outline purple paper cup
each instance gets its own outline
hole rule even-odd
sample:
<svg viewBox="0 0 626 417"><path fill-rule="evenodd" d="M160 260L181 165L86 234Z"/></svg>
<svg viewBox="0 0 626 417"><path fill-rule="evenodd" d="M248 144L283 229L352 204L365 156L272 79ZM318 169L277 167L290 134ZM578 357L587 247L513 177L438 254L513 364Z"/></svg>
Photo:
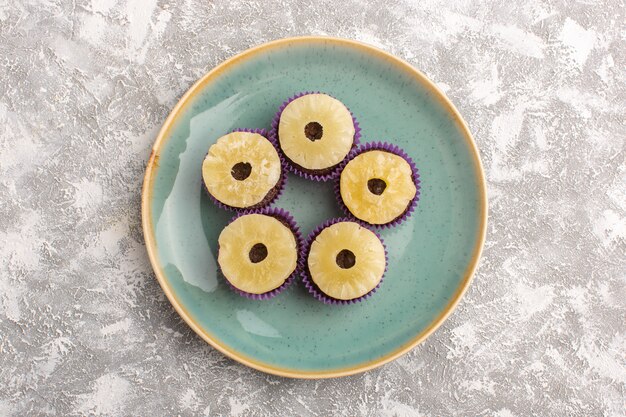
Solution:
<svg viewBox="0 0 626 417"><path fill-rule="evenodd" d="M280 154L286 162L289 170L297 175L310 180L319 181L325 181L333 179L338 176L343 161L332 167L322 170L307 170L289 159L281 149L278 134L278 127L282 113L288 104L294 100L303 96L311 94L325 94L330 96L329 94L309 91L310 92L299 92L282 103L274 117L271 124L270 136L276 144ZM359 139L361 136L361 129L357 120L352 112L350 112L355 129L355 133L351 153L359 143Z"/></svg>
<svg viewBox="0 0 626 417"><path fill-rule="evenodd" d="M289 287L293 282L299 273L304 246L304 241L299 228L292 215L287 211L281 208L263 208L265 209L247 210L239 213L228 222L231 223L240 217L251 214L262 214L274 217L290 229L294 235L297 247L298 259L295 269L285 281L278 287L268 292L257 294L249 293L241 290L232 285L229 280L225 277L220 268L220 272L230 289L241 296L245 297L252 300L267 300L274 297Z"/></svg>
<svg viewBox="0 0 626 417"><path fill-rule="evenodd" d="M419 172L414 162L406 152L396 145L384 142L373 142L363 144L351 153L341 167L340 172L336 180L334 188L335 195L338 203L344 213L353 220L365 226L381 228L391 228L399 225L411 216L414 211L420 196L421 183L420 179ZM341 197L340 186L341 174L348 163L357 156L369 151L378 150L388 152L401 157L410 165L412 173L412 179L416 187L416 194L407 206L406 210L399 216L387 223L383 224L372 224L355 216L348 208Z"/></svg>
<svg viewBox="0 0 626 417"><path fill-rule="evenodd" d="M284 157L278 146L276 140L270 137L267 130L261 129L238 128L231 131L228 133L239 132L257 133L266 138L274 147L277 151L280 160L281 168L281 174L279 180L274 188L270 190L268 194L269 198L266 197L265 199L255 205L242 208L234 207L221 202L210 193L202 178L202 187L213 203L217 206L228 211L241 212L252 210L261 209L270 205L280 198L285 188L287 180L286 171L287 173L288 166Z"/></svg>
<svg viewBox="0 0 626 417"><path fill-rule="evenodd" d="M347 305L361 302L369 298L375 293L382 283L388 267L388 252L385 244L383 240L377 232L361 224L361 226L366 228L374 233L378 238L383 246L385 254L385 269L379 283L369 292L359 297L348 300L342 300L331 297L324 293L315 283L312 278L308 265L308 258L312 243L323 230L332 225L341 222L350 222L355 223L351 218L334 218L323 223L316 228L311 233L306 239L304 243L304 248L302 253L300 269L303 283L310 294L317 300L329 305Z"/></svg>

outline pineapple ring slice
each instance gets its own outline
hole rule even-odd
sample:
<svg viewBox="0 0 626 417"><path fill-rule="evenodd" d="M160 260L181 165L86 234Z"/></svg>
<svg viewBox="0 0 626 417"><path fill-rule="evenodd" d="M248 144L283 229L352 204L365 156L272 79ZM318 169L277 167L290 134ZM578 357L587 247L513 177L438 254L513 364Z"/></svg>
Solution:
<svg viewBox="0 0 626 417"><path fill-rule="evenodd" d="M285 107L281 114L278 129L278 135L281 148L289 160L303 168L310 170L323 170L334 166L342 162L352 148L355 134L355 128L351 113L343 103L336 99L325 94L307 94L292 101Z"/></svg>
<svg viewBox="0 0 626 417"><path fill-rule="evenodd" d="M268 139L258 133L242 132L233 132L219 138L216 143L211 146L208 153L203 162L202 169L203 180L210 194L222 203L235 208L246 208L261 203L278 183L281 176L281 163L276 149Z"/></svg>
<svg viewBox="0 0 626 417"><path fill-rule="evenodd" d="M219 248L218 253L218 262L224 276L237 289L252 294L262 294L276 289L286 281L296 268L298 257L297 241L292 230L274 217L262 214L248 214L237 218L223 229L218 239Z"/></svg>
<svg viewBox="0 0 626 417"><path fill-rule="evenodd" d="M371 224L380 225L389 223L403 215L416 195L417 189L413 179L413 173L410 165L404 158L389 152L378 150L371 150L356 156L345 166L340 177L340 192L341 198L348 209L355 217Z"/></svg>
<svg viewBox="0 0 626 417"><path fill-rule="evenodd" d="M330 225L319 233L311 245L307 261L308 269L312 280L322 292L330 297L341 300L351 300L362 296L370 292L378 285L382 278L386 267L386 258L384 246L376 234L355 222L344 221Z"/></svg>

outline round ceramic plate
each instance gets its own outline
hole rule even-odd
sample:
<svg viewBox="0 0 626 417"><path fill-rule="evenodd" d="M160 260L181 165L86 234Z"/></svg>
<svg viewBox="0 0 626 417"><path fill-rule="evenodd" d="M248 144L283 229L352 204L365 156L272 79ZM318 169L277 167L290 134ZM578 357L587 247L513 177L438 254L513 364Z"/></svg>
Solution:
<svg viewBox="0 0 626 417"><path fill-rule="evenodd" d="M482 248L486 226L486 199L484 177L476 148L467 127L454 107L425 76L405 62L373 47L342 39L306 37L281 40L258 46L226 61L205 75L186 93L169 116L156 139L146 173L142 199L143 226L149 257L163 290L180 315L208 343L235 360L262 371L285 376L307 378L335 377L360 372L383 364L407 352L434 331L452 311L469 284ZM201 189L201 165L208 148L221 136L235 128L267 128L282 101L300 91L323 91L344 102L362 125L362 142L385 140L401 146L417 163L422 181L421 198L411 219L397 227L381 233L389 252L388 271L378 292L365 302L344 306L329 306L313 299L299 282L269 301L253 301L231 292L217 268L217 236L233 215L215 206ZM325 220L342 215L334 197L332 183L311 182L289 174L286 191L274 205L292 212L305 235Z"/></svg>

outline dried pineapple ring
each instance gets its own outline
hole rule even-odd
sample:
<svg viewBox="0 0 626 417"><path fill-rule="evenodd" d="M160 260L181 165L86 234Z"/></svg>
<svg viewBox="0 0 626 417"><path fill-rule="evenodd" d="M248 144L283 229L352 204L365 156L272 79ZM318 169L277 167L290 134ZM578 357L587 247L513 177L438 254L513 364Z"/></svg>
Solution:
<svg viewBox="0 0 626 417"><path fill-rule="evenodd" d="M281 286L295 270L298 260L298 243L293 231L278 219L270 215L260 214L248 214L239 217L234 220L223 229L218 239L219 248L218 255L218 262L223 274L232 286L241 291L251 294L263 294L271 291Z"/></svg>
<svg viewBox="0 0 626 417"><path fill-rule="evenodd" d="M385 248L376 234L355 222L341 221L326 227L316 236L311 244L307 259L307 265L310 278L320 291L329 297L338 300L351 300L364 296L376 288L382 279L386 266Z"/></svg>
<svg viewBox="0 0 626 417"><path fill-rule="evenodd" d="M257 207L269 201L278 191L281 174L281 161L275 148L270 141L261 134L241 131L236 131L221 137L211 146L202 166L203 179L208 192L221 203L236 208L244 208Z"/></svg>
<svg viewBox="0 0 626 417"><path fill-rule="evenodd" d="M352 215L359 219L374 225L382 225L387 224L401 217L408 209L416 196L417 190L411 165L402 157L393 153L382 150L368 150L354 157L343 169L340 178L340 195L343 202Z"/></svg>
<svg viewBox="0 0 626 417"><path fill-rule="evenodd" d="M281 113L278 125L278 135L280 146L286 157L292 162L303 169L313 171L322 171L335 166L344 160L353 146L356 131L354 121L350 112L346 106L338 100L325 94L306 94L290 102Z"/></svg>

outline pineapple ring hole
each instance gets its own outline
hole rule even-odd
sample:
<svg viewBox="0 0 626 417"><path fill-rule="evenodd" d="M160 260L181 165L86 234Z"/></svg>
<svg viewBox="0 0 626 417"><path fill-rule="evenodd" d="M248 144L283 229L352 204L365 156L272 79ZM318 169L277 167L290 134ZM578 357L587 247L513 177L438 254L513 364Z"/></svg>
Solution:
<svg viewBox="0 0 626 417"><path fill-rule="evenodd" d="M250 163L244 162L237 162L231 169L231 174L233 178L239 181L243 181L250 176L252 168Z"/></svg>
<svg viewBox="0 0 626 417"><path fill-rule="evenodd" d="M262 261L267 257L268 253L267 246L262 243L257 243L250 249L249 254L249 258L252 263L258 263Z"/></svg>
<svg viewBox="0 0 626 417"><path fill-rule="evenodd" d="M386 182L384 180L377 178L373 178L368 180L367 185L368 188L371 193L377 195L381 195L385 190L387 186Z"/></svg>
<svg viewBox="0 0 626 417"><path fill-rule="evenodd" d="M307 138L311 141L313 142L322 138L323 134L323 128L321 124L317 122L313 121L314 122L309 122L304 128L304 133Z"/></svg>
<svg viewBox="0 0 626 417"><path fill-rule="evenodd" d="M347 249L343 249L337 254L336 258L336 262L339 267L343 269L347 269L351 268L355 265L356 261L356 257L353 252Z"/></svg>

